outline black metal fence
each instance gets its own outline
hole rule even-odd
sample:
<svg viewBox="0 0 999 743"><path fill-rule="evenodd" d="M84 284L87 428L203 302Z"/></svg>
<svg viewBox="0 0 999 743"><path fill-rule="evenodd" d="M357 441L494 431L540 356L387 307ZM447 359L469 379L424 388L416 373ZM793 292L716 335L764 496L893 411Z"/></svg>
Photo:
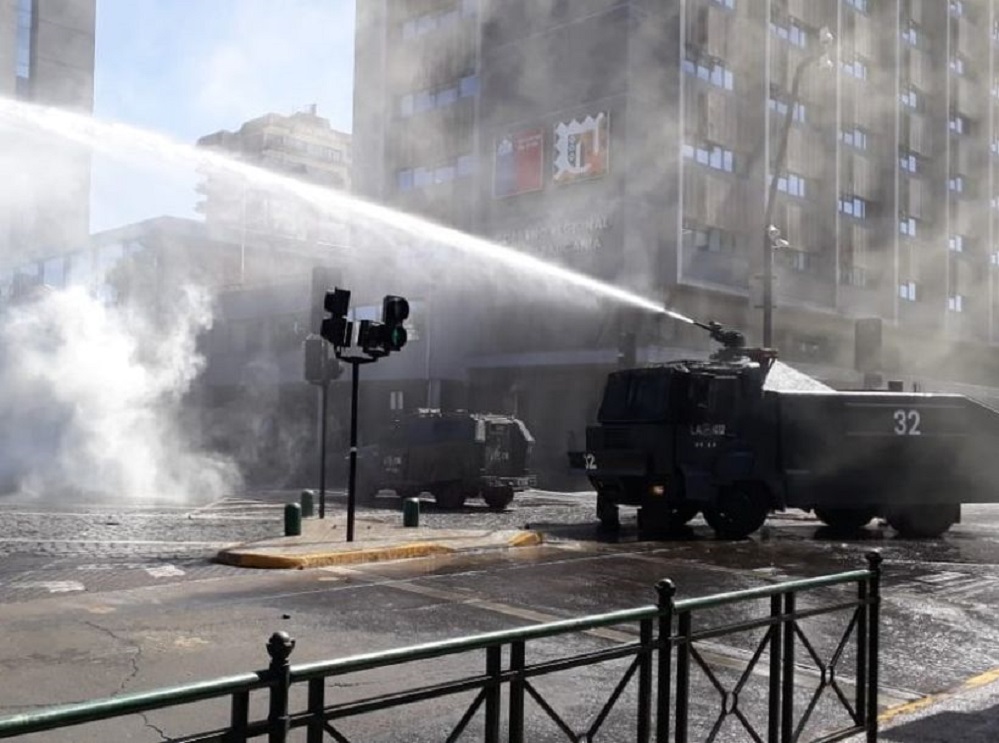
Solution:
<svg viewBox="0 0 999 743"><path fill-rule="evenodd" d="M0 739L180 706L205 700L229 698L229 722L222 729L170 739L176 741L238 743L265 736L270 743L286 743L295 729L304 729L306 743L347 743L368 738L348 737L344 724L374 713L436 699L472 699L444 740L481 740L487 743L537 741L539 733L528 730L527 709L545 720L550 733L574 742L635 739L638 743L718 739L724 726L734 726L737 739L771 743L837 741L864 732L868 741L876 741L880 554L870 553L868 568L676 602L673 583L660 580L656 605L466 637L323 662L293 666L288 662L295 643L286 633L274 633L266 646L272 662L265 670L205 682L24 713L0 719ZM581 729L573 726L541 686L541 680L556 673L612 662L619 675L605 701L588 710ZM353 698L331 698L329 686L367 671L444 658L456 659L463 672L456 678ZM595 649L528 661L528 644L551 638L563 643L582 633L599 641ZM805 632L804 621L817 618L825 622L837 614L846 625L838 636L824 626L821 639L829 658ZM734 656L712 650L712 640L749 635L762 633ZM820 703L836 705L846 721L830 729L826 713L813 737L809 737ZM266 690L267 713L251 717L251 692ZM764 698L749 704L749 681L765 677ZM406 718L396 717L391 740L409 740ZM618 716L616 732L607 732L605 726L612 712ZM692 709L697 706L699 727L692 739ZM815 686L808 694L798 682L805 677ZM728 685L721 670L738 677ZM478 653L478 671L467 672ZM713 612L725 615L721 621L712 621ZM473 719L482 733L472 733ZM716 692L715 704L706 700Z"/></svg>

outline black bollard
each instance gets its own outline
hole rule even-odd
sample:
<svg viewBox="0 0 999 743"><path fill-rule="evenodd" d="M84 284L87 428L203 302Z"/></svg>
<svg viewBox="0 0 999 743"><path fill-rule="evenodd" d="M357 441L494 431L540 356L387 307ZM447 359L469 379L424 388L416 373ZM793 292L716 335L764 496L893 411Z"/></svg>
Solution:
<svg viewBox="0 0 999 743"><path fill-rule="evenodd" d="M299 536L302 532L302 510L299 504L291 503L285 505L284 516L284 526L285 536Z"/></svg>

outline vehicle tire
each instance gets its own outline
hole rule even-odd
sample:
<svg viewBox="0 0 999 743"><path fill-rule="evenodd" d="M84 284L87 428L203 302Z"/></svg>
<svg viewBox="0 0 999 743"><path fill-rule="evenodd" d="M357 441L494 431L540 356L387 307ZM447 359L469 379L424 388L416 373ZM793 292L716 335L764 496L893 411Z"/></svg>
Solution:
<svg viewBox="0 0 999 743"><path fill-rule="evenodd" d="M770 509L769 497L765 487L748 483L738 483L722 489L714 505L703 509L705 519L720 539L742 539L759 529L765 521Z"/></svg>
<svg viewBox="0 0 999 743"><path fill-rule="evenodd" d="M674 534L696 516L700 509L692 503L669 504L665 503L642 506L638 512L638 521L639 535L644 538L657 539Z"/></svg>
<svg viewBox="0 0 999 743"><path fill-rule="evenodd" d="M606 494L598 492L596 508L600 529L604 531L617 532L620 528L619 506Z"/></svg>
<svg viewBox="0 0 999 743"><path fill-rule="evenodd" d="M456 510L462 508L467 497L459 482L445 484L432 489L436 504L441 508L448 510Z"/></svg>
<svg viewBox="0 0 999 743"><path fill-rule="evenodd" d="M838 531L849 532L857 531L866 525L876 514L873 509L863 508L820 508L814 508L815 515L829 527Z"/></svg>
<svg viewBox="0 0 999 743"><path fill-rule="evenodd" d="M887 514L888 524L904 538L933 538L941 535L957 522L960 516L960 506L952 504L932 504L928 505L909 506Z"/></svg>
<svg viewBox="0 0 999 743"><path fill-rule="evenodd" d="M482 497L486 504L491 510L498 511L504 510L514 500L514 491L512 487L508 486L500 486L496 487L487 487L482 492Z"/></svg>

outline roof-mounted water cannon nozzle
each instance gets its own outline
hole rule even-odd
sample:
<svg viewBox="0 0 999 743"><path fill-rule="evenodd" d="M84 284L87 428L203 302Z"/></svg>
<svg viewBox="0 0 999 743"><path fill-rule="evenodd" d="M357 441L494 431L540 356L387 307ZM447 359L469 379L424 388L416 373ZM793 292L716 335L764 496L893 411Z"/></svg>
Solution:
<svg viewBox="0 0 999 743"><path fill-rule="evenodd" d="M746 344L746 339L743 333L733 329L727 328L717 321L710 321L707 323L694 323L698 326L708 331L712 339L719 343L726 349L732 350L744 348Z"/></svg>

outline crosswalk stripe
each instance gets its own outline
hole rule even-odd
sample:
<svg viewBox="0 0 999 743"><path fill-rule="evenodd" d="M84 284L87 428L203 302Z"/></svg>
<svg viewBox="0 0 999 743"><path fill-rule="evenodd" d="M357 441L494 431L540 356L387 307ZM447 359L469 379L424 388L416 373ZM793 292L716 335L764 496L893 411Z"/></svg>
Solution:
<svg viewBox="0 0 999 743"><path fill-rule="evenodd" d="M61 593L83 591L85 590L84 585L77 581L24 581L9 584L9 588L16 589L33 589L42 588L47 590L51 593Z"/></svg>

